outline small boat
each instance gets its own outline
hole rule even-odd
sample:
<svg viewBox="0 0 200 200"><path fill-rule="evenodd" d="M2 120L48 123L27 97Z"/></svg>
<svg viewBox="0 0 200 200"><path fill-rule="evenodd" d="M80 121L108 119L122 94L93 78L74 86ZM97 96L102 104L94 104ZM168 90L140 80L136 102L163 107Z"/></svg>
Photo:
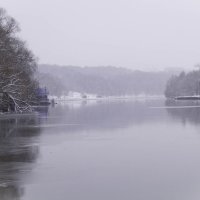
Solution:
<svg viewBox="0 0 200 200"><path fill-rule="evenodd" d="M46 87L42 88L38 88L36 92L36 95L38 100L37 105L47 106L51 104L50 100L48 98L49 93Z"/></svg>

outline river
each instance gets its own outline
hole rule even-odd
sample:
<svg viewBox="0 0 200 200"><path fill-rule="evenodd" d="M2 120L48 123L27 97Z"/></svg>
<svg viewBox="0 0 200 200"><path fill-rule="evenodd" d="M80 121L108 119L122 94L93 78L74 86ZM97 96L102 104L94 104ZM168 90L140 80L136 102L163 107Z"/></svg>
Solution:
<svg viewBox="0 0 200 200"><path fill-rule="evenodd" d="M172 102L161 99L153 100L138 100L98 101L70 102L52 107L38 108L36 114L12 115L0 115L0 200L124 200L200 200L200 102Z"/></svg>

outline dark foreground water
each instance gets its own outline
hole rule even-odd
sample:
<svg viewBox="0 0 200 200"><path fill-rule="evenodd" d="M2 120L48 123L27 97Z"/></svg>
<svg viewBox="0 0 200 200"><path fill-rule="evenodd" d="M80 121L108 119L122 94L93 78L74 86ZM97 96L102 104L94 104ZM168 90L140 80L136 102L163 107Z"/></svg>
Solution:
<svg viewBox="0 0 200 200"><path fill-rule="evenodd" d="M163 100L147 100L145 101L86 102L72 102L65 105L58 105L54 108L38 108L39 114L16 116L0 116L0 200L118 200L200 200L200 103L194 102L167 102Z"/></svg>

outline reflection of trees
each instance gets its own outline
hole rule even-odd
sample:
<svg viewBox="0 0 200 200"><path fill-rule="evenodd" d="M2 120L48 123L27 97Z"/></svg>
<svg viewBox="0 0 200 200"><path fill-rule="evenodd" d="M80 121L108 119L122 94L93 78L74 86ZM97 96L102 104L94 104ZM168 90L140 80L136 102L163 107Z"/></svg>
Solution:
<svg viewBox="0 0 200 200"><path fill-rule="evenodd" d="M19 200L21 196L22 196L24 191L22 190L24 189L20 189L17 187L13 186L9 186L7 187L0 187L0 194L1 200Z"/></svg>
<svg viewBox="0 0 200 200"><path fill-rule="evenodd" d="M49 107L50 106L42 106L38 107L35 107L34 110L39 113L39 116L42 117L47 118L48 117Z"/></svg>
<svg viewBox="0 0 200 200"><path fill-rule="evenodd" d="M68 106L56 106L56 108L50 111L52 116L61 116L59 118L48 119L48 123L53 124L80 124L80 126L74 126L56 127L56 129L60 128L61 129L65 129L65 133L67 130L72 131L88 129L97 129L101 130L106 129L116 129L138 124L149 122L155 120L161 120L160 116L166 115L166 111L161 109L149 109L150 105L145 102L139 101L125 101L127 102L122 101L108 102L104 102L99 102L95 104L91 105L83 105L77 108L72 107Z"/></svg>
<svg viewBox="0 0 200 200"><path fill-rule="evenodd" d="M200 123L200 102L198 101L181 101L167 100L165 103L166 106L168 107L167 110L170 115L178 119L182 119L181 120L184 124L188 121L196 124Z"/></svg>
<svg viewBox="0 0 200 200"><path fill-rule="evenodd" d="M40 132L40 128L32 128L39 124L39 118L34 115L22 115L20 116L8 116L10 117L3 116L0 120L0 200L18 200L23 194L23 189L21 186L25 177L29 172L32 168L35 161L38 156L39 150L37 143Z"/></svg>

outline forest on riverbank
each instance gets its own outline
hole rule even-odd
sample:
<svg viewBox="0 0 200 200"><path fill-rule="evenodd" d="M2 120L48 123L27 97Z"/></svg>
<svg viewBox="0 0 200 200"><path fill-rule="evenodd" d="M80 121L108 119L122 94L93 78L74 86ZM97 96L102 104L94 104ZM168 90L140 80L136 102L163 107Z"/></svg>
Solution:
<svg viewBox="0 0 200 200"><path fill-rule="evenodd" d="M41 85L47 87L52 95L56 95L59 96L63 95L67 95L69 91L73 91L78 92L83 94L86 93L99 95L104 96L113 96L134 95L138 95L142 94L149 95L163 95L165 90L166 84L169 78L174 74L178 74L180 71L173 70L153 71L148 72L144 71L137 70L133 70L111 66L82 67L78 66L67 66L51 65L45 64L47 65L39 65L38 70L39 71L38 78Z"/></svg>
<svg viewBox="0 0 200 200"><path fill-rule="evenodd" d="M14 18L8 15L6 11L2 8L0 8L0 110L4 112L10 111L21 112L25 111L30 110L30 106L36 99L36 92L35 92L39 85L37 80L35 74L37 67L37 60L31 50L27 48L26 42L19 38L19 33L20 29L18 24Z"/></svg>
<svg viewBox="0 0 200 200"><path fill-rule="evenodd" d="M200 70L196 70L186 73L187 72L182 72L178 75L174 75L168 80L165 91L165 95L167 98L171 98L179 96L187 96L200 95Z"/></svg>

